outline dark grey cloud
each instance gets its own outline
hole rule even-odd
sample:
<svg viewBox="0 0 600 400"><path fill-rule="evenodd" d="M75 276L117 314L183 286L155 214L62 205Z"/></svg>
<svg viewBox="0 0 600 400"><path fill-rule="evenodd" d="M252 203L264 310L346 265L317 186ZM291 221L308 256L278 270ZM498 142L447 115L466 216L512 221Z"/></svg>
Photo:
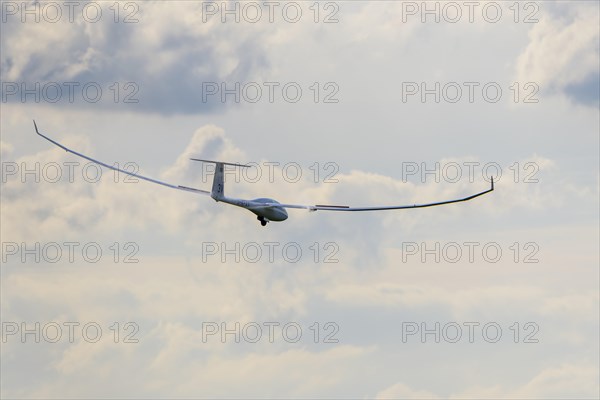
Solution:
<svg viewBox="0 0 600 400"><path fill-rule="evenodd" d="M227 82L229 87L234 87L234 83L252 81L251 76L269 66L262 37L264 29L246 24L224 24L216 20L203 23L198 4L185 2L169 7L156 3L141 3L137 23L115 23L108 9L110 3L103 4L104 18L94 24L83 21L53 23L29 21L23 24L18 16L8 16L2 30L2 103L17 102L79 107L134 112L167 114L189 114L212 113L236 104L231 97L224 103L219 95L203 96L203 84ZM40 42L36 45L30 46L32 36ZM37 93L25 94L26 89Z"/></svg>

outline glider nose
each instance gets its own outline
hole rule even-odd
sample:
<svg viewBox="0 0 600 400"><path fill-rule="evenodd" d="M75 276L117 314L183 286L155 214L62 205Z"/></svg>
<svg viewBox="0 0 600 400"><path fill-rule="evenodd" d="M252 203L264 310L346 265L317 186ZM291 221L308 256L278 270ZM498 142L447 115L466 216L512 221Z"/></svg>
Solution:
<svg viewBox="0 0 600 400"><path fill-rule="evenodd" d="M288 214L286 210L282 207L278 207L274 210L276 214L276 219L274 218L273 220L279 221L283 221L287 219L288 219Z"/></svg>
<svg viewBox="0 0 600 400"><path fill-rule="evenodd" d="M275 215L272 216L274 217L273 220L276 221L283 221L287 219L288 219L288 214L286 210L282 207L278 207L273 210Z"/></svg>

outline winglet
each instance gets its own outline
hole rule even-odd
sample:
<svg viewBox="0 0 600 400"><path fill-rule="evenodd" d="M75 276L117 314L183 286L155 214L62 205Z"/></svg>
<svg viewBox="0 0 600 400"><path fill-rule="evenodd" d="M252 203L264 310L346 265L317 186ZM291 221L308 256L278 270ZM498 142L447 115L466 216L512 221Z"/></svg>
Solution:
<svg viewBox="0 0 600 400"><path fill-rule="evenodd" d="M45 135L40 132L39 131L36 123L33 119L34 126L37 134L50 142L68 152L70 152L74 154L82 156L82 157L87 158L87 156L80 155L81 154L72 151L63 145L59 143ZM93 160L91 161L95 162L97 161ZM108 167L111 168L113 167Z"/></svg>
<svg viewBox="0 0 600 400"><path fill-rule="evenodd" d="M491 189L493 192L494 188L494 184L493 177L491 177Z"/></svg>

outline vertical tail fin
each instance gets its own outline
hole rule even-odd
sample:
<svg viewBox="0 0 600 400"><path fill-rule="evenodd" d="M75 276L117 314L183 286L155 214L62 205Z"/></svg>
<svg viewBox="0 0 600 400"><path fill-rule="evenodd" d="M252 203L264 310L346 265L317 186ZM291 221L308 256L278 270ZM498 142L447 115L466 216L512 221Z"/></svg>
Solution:
<svg viewBox="0 0 600 400"><path fill-rule="evenodd" d="M217 201L224 197L224 164L220 162L216 162L215 171L213 179L212 191L211 192L211 197Z"/></svg>
<svg viewBox="0 0 600 400"><path fill-rule="evenodd" d="M211 193L211 197L217 201L225 197L224 192L224 165L230 165L238 167L250 167L250 165L246 165L231 163L215 161L199 159L192 158L189 160L197 161L206 162L215 164L215 173L214 173L212 189Z"/></svg>

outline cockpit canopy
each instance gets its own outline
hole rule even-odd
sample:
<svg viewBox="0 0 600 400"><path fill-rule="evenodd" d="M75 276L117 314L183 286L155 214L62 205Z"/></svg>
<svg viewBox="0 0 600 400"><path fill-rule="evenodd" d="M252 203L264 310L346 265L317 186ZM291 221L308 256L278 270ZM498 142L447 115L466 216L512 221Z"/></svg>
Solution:
<svg viewBox="0 0 600 400"><path fill-rule="evenodd" d="M280 204L279 202L273 199L267 198L258 198L251 201L254 201L252 202L267 203L275 203Z"/></svg>

